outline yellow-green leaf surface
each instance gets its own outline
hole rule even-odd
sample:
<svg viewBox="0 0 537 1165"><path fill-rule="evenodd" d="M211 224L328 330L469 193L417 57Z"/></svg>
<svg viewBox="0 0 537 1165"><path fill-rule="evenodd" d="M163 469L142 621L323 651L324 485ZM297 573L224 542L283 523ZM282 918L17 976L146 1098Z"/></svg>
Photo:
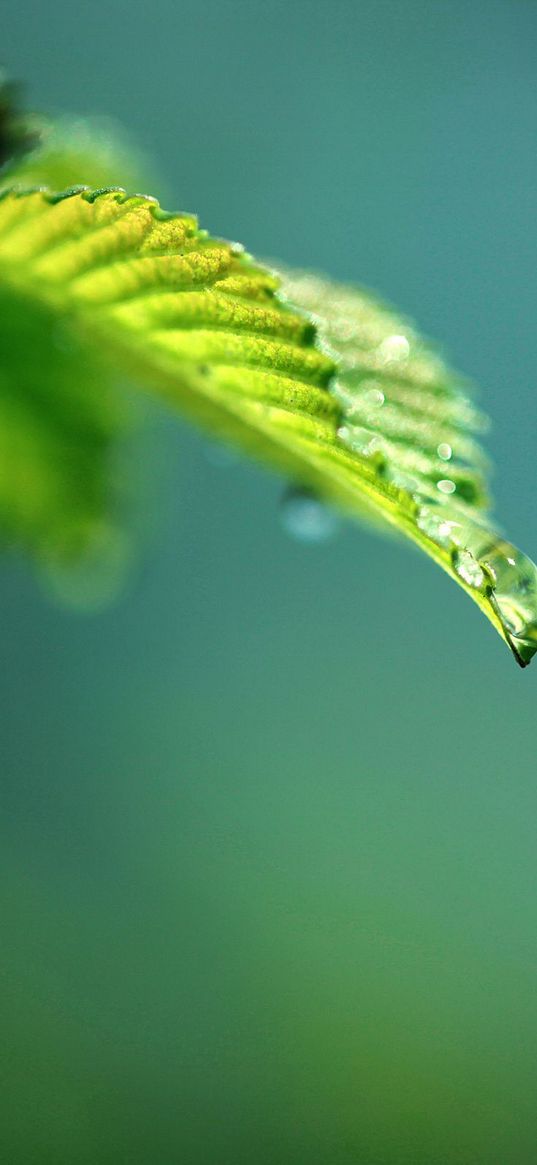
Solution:
<svg viewBox="0 0 537 1165"><path fill-rule="evenodd" d="M6 292L26 301L28 313L38 308L56 316L83 342L111 362L126 368L220 437L233 440L352 513L380 518L423 548L476 600L524 666L537 650L537 570L531 561L497 535L486 514L485 459L474 434L482 424L466 389L403 320L361 290L336 286L316 276L283 274L280 278L254 263L239 247L209 237L189 214L167 215L149 196L127 196L121 188L98 191L76 188L57 196L45 190L5 192L0 202L0 279Z"/></svg>

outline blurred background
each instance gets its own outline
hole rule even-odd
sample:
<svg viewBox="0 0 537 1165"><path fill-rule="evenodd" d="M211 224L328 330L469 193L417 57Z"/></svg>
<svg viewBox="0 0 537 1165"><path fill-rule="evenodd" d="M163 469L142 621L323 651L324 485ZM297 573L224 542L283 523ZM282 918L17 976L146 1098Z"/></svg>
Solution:
<svg viewBox="0 0 537 1165"><path fill-rule="evenodd" d="M332 544L309 546L288 538L281 525L279 480L245 461L220 466L205 439L155 409L151 428L161 470L146 556L118 602L98 614L81 615L50 602L25 562L3 560L0 581L4 617L2 678L3 1158L14 1165L497 1165L525 1165L537 1159L536 665L522 673L472 603L424 557L349 524ZM28 105L51 114L114 115L155 164L154 190L169 206L195 210L211 232L242 240L251 251L370 285L405 310L482 389L481 402L491 416L497 511L511 538L536 557L535 186L537 8L530 0L338 0L329 3L154 0L153 4L4 0L1 55L10 74L27 82Z"/></svg>

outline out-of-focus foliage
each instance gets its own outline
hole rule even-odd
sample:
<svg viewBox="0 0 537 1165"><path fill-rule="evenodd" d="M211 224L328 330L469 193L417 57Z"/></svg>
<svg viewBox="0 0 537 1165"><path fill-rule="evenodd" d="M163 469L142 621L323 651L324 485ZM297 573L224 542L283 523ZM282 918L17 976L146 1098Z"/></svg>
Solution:
<svg viewBox="0 0 537 1165"><path fill-rule="evenodd" d="M142 190L154 184L154 169L134 144L126 140L124 132L112 119L63 117L53 122L44 119L36 125L36 130L29 140L32 148L18 151L9 167L2 176L3 186L15 184L22 187L45 186L53 190L62 190L71 185L74 177L77 182L96 188L113 184L119 174L124 184L131 190Z"/></svg>
<svg viewBox="0 0 537 1165"><path fill-rule="evenodd" d="M37 120L19 112L18 105L19 87L4 77L0 69L0 170L5 167L16 165L22 157L32 150L38 148L40 140L41 125Z"/></svg>
<svg viewBox="0 0 537 1165"><path fill-rule="evenodd" d="M104 554L109 568L109 551L118 539L123 540L120 524L123 485L115 457L118 443L128 423L128 410L123 397L114 385L96 350L92 352L46 305L32 302L6 287L0 287L0 317L2 321L0 380L0 535L5 549L21 545L32 552L48 572L90 561L96 555Z"/></svg>

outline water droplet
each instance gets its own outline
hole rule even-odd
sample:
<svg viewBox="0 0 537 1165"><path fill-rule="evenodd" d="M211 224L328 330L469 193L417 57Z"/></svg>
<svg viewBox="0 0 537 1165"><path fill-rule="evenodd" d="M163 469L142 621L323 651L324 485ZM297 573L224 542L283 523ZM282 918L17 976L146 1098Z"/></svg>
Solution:
<svg viewBox="0 0 537 1165"><path fill-rule="evenodd" d="M413 496L418 489L421 488L421 483L418 478L402 471L397 467L389 466L389 479L393 485L397 488Z"/></svg>
<svg viewBox="0 0 537 1165"><path fill-rule="evenodd" d="M449 461L452 457L452 448L450 444L446 442L441 442L437 447L437 452L440 459L444 461Z"/></svg>
<svg viewBox="0 0 537 1165"><path fill-rule="evenodd" d="M491 579L494 590L494 604L507 631L515 637L525 639L527 643L537 645L537 570L534 563L509 543L499 540L482 551L481 560Z"/></svg>
<svg viewBox="0 0 537 1165"><path fill-rule="evenodd" d="M408 357L410 350L410 346L406 337L401 334L395 334L385 338L380 345L378 349L378 354L383 363L387 363L404 360Z"/></svg>
<svg viewBox="0 0 537 1165"><path fill-rule="evenodd" d="M385 395L379 388L372 388L365 393L364 398L367 403L373 406L377 406L379 407L383 405L385 401Z"/></svg>
<svg viewBox="0 0 537 1165"><path fill-rule="evenodd" d="M370 430L358 425L353 425L349 426L345 425L338 428L338 435L343 442L347 445L355 452L366 458L380 462L384 465L386 464L386 458L383 439L377 435L373 434Z"/></svg>
<svg viewBox="0 0 537 1165"><path fill-rule="evenodd" d="M517 603L516 596L504 596L500 597L495 594L496 605L501 615L503 624L510 633L517 637L523 636L527 624L526 614Z"/></svg>
<svg viewBox="0 0 537 1165"><path fill-rule="evenodd" d="M452 564L455 571L459 576L468 586L478 589L482 586L485 580L485 576L483 570L470 551L466 549L457 549L453 552L452 559Z"/></svg>
<svg viewBox="0 0 537 1165"><path fill-rule="evenodd" d="M308 490L292 487L284 495L281 505L281 518L284 529L294 538L302 542L313 544L326 541L333 537L339 528L340 523L338 515Z"/></svg>
<svg viewBox="0 0 537 1165"><path fill-rule="evenodd" d="M454 481L450 479L442 479L437 482L437 489L442 493L446 495L450 495L454 493L456 489L456 485Z"/></svg>
<svg viewBox="0 0 537 1165"><path fill-rule="evenodd" d="M422 506L418 514L417 521L418 527L426 536L437 544L443 546L448 546L457 542L457 535L462 529L461 524L456 521L449 519L441 512L436 512L429 506Z"/></svg>

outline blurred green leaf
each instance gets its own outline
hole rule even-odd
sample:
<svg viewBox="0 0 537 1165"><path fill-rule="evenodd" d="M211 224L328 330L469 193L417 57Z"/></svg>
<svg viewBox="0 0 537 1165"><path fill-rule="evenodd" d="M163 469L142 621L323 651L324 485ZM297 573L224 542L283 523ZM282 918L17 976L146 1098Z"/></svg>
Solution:
<svg viewBox="0 0 537 1165"><path fill-rule="evenodd" d="M113 183L117 174L121 173L123 182L131 189L143 189L148 185L154 186L155 168L126 136L122 128L109 118L79 118L64 116L52 121L43 118L32 122L20 120L20 124L29 127L35 125L33 136L28 136L28 145L14 154L10 165L3 176L5 186L17 185L22 187L45 186L53 190L63 190L71 184L74 174L79 182L95 188L106 186Z"/></svg>
<svg viewBox="0 0 537 1165"><path fill-rule="evenodd" d="M22 158L33 150L38 148L40 143L41 123L38 119L30 115L21 113L19 107L20 86L8 79L0 68L0 171L7 172L9 168L20 164Z"/></svg>

